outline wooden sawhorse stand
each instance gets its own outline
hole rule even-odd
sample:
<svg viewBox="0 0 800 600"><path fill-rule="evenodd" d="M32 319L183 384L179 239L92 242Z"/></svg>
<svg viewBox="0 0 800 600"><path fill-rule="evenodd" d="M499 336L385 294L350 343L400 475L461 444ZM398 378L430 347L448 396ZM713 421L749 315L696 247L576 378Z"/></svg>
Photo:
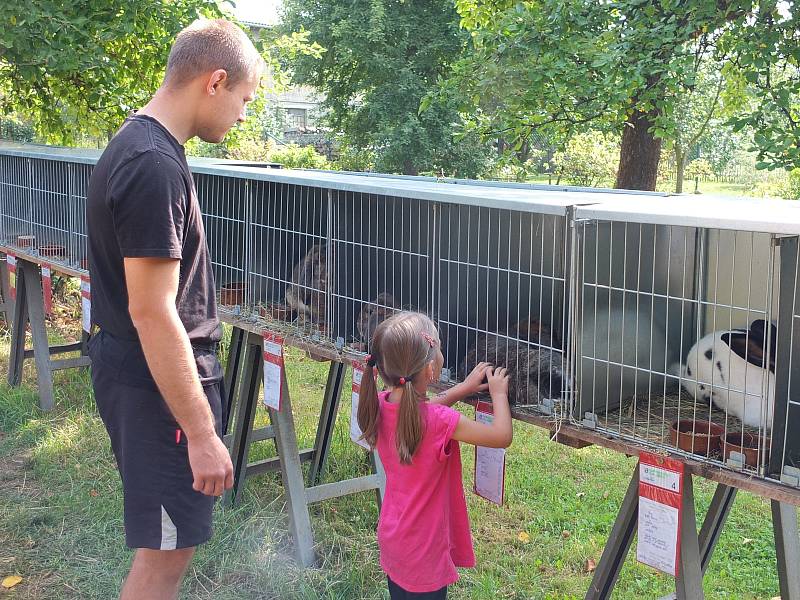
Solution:
<svg viewBox="0 0 800 600"><path fill-rule="evenodd" d="M10 285L6 255L0 251L0 312L4 313L4 317L9 325L13 310L13 301L10 292Z"/></svg>
<svg viewBox="0 0 800 600"><path fill-rule="evenodd" d="M294 541L297 562L305 568L315 563L314 542L308 506L313 503L362 491L376 489L379 505L382 500L385 487L385 474L376 453L370 453L374 472L370 475L324 484L318 484L330 447L346 368L344 363L332 361L330 369L314 447L299 451L285 368L282 373L282 396L280 412L269 408L270 426L252 430L263 377L263 338L259 335L234 327L225 379L229 418L233 413L232 432L224 437L230 449L234 470L234 487L225 494L224 502L236 505L241 497L246 479L251 476L280 469L290 521L290 532ZM279 456L254 463L247 463L252 442L273 439ZM302 462L312 462L307 485L303 477Z"/></svg>
<svg viewBox="0 0 800 600"><path fill-rule="evenodd" d="M9 362L8 383L15 387L21 385L24 360L33 357L36 365L40 408L45 411L51 410L54 405L53 372L57 370L89 366L91 362L85 351L89 335L83 332L81 342L51 347L48 341L45 322L44 300L40 268L37 264L17 257L16 276L16 299L13 303L12 334ZM80 350L81 356L63 359L51 359L51 356ZM30 324L33 342L33 349L25 349L27 324Z"/></svg>
<svg viewBox="0 0 800 600"><path fill-rule="evenodd" d="M683 483L680 541L679 574L676 578L676 593L663 599L692 600L702 600L704 594L702 585L703 577L737 492L737 488L718 483L699 535L697 530L692 479L692 473L685 471ZM639 482L639 463L637 463L618 515L586 596L586 600L605 600L610 598L636 531L638 522ZM790 504L772 500L772 514L781 599L786 600L800 600L800 540L797 523L797 508Z"/></svg>

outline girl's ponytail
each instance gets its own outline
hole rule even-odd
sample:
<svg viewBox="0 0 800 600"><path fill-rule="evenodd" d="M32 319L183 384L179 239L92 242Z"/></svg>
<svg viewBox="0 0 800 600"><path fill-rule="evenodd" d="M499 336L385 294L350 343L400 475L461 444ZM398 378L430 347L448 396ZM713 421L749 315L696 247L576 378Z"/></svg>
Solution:
<svg viewBox="0 0 800 600"><path fill-rule="evenodd" d="M396 433L396 446L401 464L411 464L413 455L423 436L421 416L418 403L419 399L411 381L403 379L401 387L402 389Z"/></svg>
<svg viewBox="0 0 800 600"><path fill-rule="evenodd" d="M367 365L362 377L359 392L359 400L357 412L357 420L362 433L361 438L366 441L370 448L374 449L377 440L379 409L377 390L377 386L374 373L375 361L370 357L367 361Z"/></svg>

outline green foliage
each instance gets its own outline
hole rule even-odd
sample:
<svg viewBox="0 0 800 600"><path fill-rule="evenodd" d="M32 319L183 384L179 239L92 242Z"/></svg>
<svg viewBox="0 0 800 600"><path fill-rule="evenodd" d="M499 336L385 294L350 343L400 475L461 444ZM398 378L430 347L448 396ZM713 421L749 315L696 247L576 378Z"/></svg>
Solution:
<svg viewBox="0 0 800 600"><path fill-rule="evenodd" d="M337 170L360 172L371 172L375 170L375 161L374 154L368 149L361 149L344 143L340 146L337 158L333 164L333 168Z"/></svg>
<svg viewBox="0 0 800 600"><path fill-rule="evenodd" d="M665 140L694 139L716 102L727 111L723 122L751 130L761 169L800 165L800 40L797 36L800 9L795 2L730 0L715 3L702 0L648 2L633 0L606 2L547 0L457 0L456 5L473 42L470 52L454 66L453 75L443 80L437 95L457 100L472 129L492 138L502 136L519 145L536 130L566 134L589 127L616 131L633 111L653 116L653 134ZM716 66L704 75L701 67L706 59Z"/></svg>
<svg viewBox="0 0 800 600"><path fill-rule="evenodd" d="M324 3L307 0L288 0L284 5L284 31L304 31L310 40L324 47L325 51L320 57L300 56L292 64L295 82L311 85L324 92L327 119L333 129L344 134L346 146L368 151L374 158L375 168L380 171L414 174L422 170L444 171L464 175L476 175L482 167L475 146L474 139L456 140L452 136L453 125L459 118L454 102L448 100L429 102L424 111L419 111L421 100L460 55L467 41L467 35L459 26L459 18L450 0L396 2L387 0L332 0Z"/></svg>
<svg viewBox="0 0 800 600"><path fill-rule="evenodd" d="M277 149L269 154L269 160L273 162L277 162L288 168L301 168L324 169L330 168L330 164L326 157L315 150L313 146L300 146L296 144L290 144L282 148Z"/></svg>
<svg viewBox="0 0 800 600"><path fill-rule="evenodd" d="M130 111L143 105L160 85L169 50L176 34L197 18L222 16L217 0L142 0L135 2L119 0L8 0L0 4L0 114L21 114L35 124L36 132L44 141L74 144L88 137L104 139L113 134ZM317 55L322 49L309 43L302 32L287 36L268 35L255 42L270 68L270 88L279 89L289 76L280 69L280 61L304 54ZM241 137L261 135L265 124L256 118L254 122L229 135L227 145L235 145ZM263 96L267 90L261 90L262 100L255 102L251 114L259 114L266 106Z"/></svg>
<svg viewBox="0 0 800 600"><path fill-rule="evenodd" d="M176 33L199 16L216 16L220 14L215 0L142 0L135 2L120 0L6 0L0 4L0 114L23 114L35 124L37 134L47 141L73 143L83 134L103 138L116 129L129 111L145 102L159 85L169 49Z"/></svg>
<svg viewBox="0 0 800 600"><path fill-rule="evenodd" d="M685 176L692 179L697 178L705 179L713 176L714 174L711 164L705 159L701 158L690 162L687 166L685 172Z"/></svg>
<svg viewBox="0 0 800 600"><path fill-rule="evenodd" d="M567 144L565 149L556 153L552 159L554 173L558 179L563 179L570 184L588 187L613 184L619 157L619 142L608 135L595 131L575 135Z"/></svg>
<svg viewBox="0 0 800 600"><path fill-rule="evenodd" d="M701 44L709 37L708 32L724 28L734 9L719 10L715 4L704 1L644 3L639 0L622 0L609 3L580 1L542 0L522 3L506 1L458 0L456 4L462 17L462 24L472 33L473 51L456 65L453 77L443 83L442 91L449 97L460 99L462 108L474 126L488 135L501 134L517 142L526 140L534 130L542 129L568 135L592 122L594 128L617 129L631 111L668 113L667 102L685 88L694 70L694 54L682 51L690 42ZM670 122L658 122L663 134L670 130Z"/></svg>
<svg viewBox="0 0 800 600"><path fill-rule="evenodd" d="M800 199L800 168L795 168L790 171L783 184L778 191L778 196L785 199L797 200Z"/></svg>
<svg viewBox="0 0 800 600"><path fill-rule="evenodd" d="M11 140L19 142L33 142L35 135L33 126L14 117L6 117L0 118L0 139Z"/></svg>
<svg viewBox="0 0 800 600"><path fill-rule="evenodd" d="M720 48L733 57L742 80L740 84L747 101L741 113L730 121L737 131L746 128L753 132L754 145L758 153L757 169L793 168L800 166L800 75L798 68L800 61L800 38L796 35L800 25L800 6L796 3L767 0L755 4L750 16L734 34L723 37L720 41Z"/></svg>

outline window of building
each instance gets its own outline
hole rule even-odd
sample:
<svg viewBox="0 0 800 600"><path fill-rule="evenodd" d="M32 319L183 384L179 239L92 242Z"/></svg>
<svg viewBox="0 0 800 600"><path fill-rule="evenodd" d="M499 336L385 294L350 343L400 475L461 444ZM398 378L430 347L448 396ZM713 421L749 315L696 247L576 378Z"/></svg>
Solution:
<svg viewBox="0 0 800 600"><path fill-rule="evenodd" d="M307 109L303 108L287 108L287 123L290 128L305 128L307 124Z"/></svg>

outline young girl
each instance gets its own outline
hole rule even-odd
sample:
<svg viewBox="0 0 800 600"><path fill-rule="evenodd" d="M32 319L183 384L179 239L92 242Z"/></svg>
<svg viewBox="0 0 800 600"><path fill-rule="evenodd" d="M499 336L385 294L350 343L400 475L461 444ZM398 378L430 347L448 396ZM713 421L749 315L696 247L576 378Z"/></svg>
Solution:
<svg viewBox="0 0 800 600"><path fill-rule="evenodd" d="M373 377L366 373L362 380L357 418L365 439L378 453L386 472L386 489L378 526L381 567L387 575L391 599L446 599L447 587L458 579L457 567L473 567L475 562L463 488L459 441L489 447L507 447L512 441L512 427L507 395L508 379L505 369L494 369L487 363L478 364L464 382L428 400L426 393L429 384L439 378L443 362L437 329L429 318L419 313L400 312L380 324L374 334L368 365L375 366L388 389L379 394ZM454 402L488 389L492 398L495 417L490 425L478 423L465 417L450 407Z"/></svg>

